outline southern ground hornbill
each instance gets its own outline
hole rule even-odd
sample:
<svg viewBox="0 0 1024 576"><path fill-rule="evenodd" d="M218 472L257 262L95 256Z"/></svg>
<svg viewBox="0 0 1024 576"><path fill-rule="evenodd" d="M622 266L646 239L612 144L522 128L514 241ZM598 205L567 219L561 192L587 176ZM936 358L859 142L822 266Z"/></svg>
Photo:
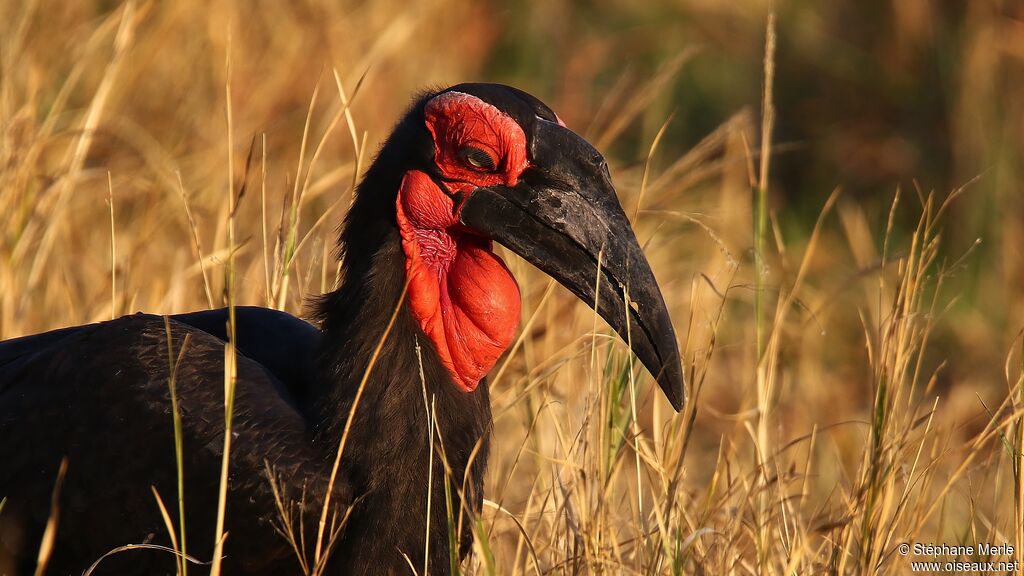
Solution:
<svg viewBox="0 0 1024 576"><path fill-rule="evenodd" d="M325 573L405 573L428 560L432 574L448 573L450 563L446 481L456 509L472 515L480 511L491 416L485 375L514 338L520 315L519 287L491 246L496 241L546 272L595 309L627 341L678 411L684 400L683 376L675 336L660 290L619 203L604 158L537 99L515 88L490 84L465 84L423 95L398 124L363 179L339 237L344 266L339 287L316 303L316 326L284 313L262 308L237 308L238 385L235 399L224 556L226 573L290 574L302 572L294 550L274 528L280 517L269 476L277 477L282 500L303 503L304 549L309 553L336 451L361 381L394 314L394 318L357 406L331 501L343 523ZM215 310L168 317L138 314L102 323L68 328L0 343L0 496L8 498L0 517L0 566L26 573L33 571L61 462L66 457L66 474L58 495L59 517L49 574L79 573L105 553L126 543L170 543L150 486L157 488L176 520L177 475L169 382L171 359L189 338L175 376L183 430L186 524L190 556L210 558L224 429L224 371L227 311ZM100 563L97 574L161 574L175 571L172 554L145 549L114 554ZM463 520L458 555L463 558L471 548L471 522ZM433 405L437 434L430 434L427 405Z"/></svg>

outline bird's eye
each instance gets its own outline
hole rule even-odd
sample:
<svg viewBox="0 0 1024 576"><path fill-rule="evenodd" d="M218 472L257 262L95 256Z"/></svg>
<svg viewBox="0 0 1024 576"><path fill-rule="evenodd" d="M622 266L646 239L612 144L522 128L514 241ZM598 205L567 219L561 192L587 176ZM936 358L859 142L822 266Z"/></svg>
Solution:
<svg viewBox="0 0 1024 576"><path fill-rule="evenodd" d="M496 162L488 153L478 148L470 146L466 146L461 149L459 154L463 161L471 167L483 171L493 171L496 167Z"/></svg>

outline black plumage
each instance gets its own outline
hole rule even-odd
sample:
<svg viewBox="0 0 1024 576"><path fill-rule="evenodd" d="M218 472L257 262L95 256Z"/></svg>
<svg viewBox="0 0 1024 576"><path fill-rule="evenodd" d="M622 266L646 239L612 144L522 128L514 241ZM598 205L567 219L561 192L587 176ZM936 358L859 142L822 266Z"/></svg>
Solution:
<svg viewBox="0 0 1024 576"><path fill-rule="evenodd" d="M305 544L310 557L327 479L357 388L396 308L395 321L370 374L353 421L331 503L339 517L352 510L331 554L327 574L407 573L410 563L418 569L424 565L427 500L432 493L429 541L431 573L449 572L448 516L444 505L446 480L461 524L458 555L464 558L472 544L471 517L481 509L491 418L486 382L471 392L459 391L402 299L407 266L395 217L395 197L405 172L414 168L436 175L431 135L423 126L423 108L432 93L422 96L393 131L364 177L341 231L342 278L338 288L314 303L314 325L279 311L248 307L237 308L238 372L226 526L225 565L228 574L288 574L301 572L294 552L273 526L280 517L266 472L270 467L288 501L304 502ZM174 357L189 336L176 379L184 433L186 517L189 555L210 560L224 427L223 373L227 310L215 310L167 317L139 314L97 324L68 328L0 343L0 496L9 499L0 517L0 568L6 560L16 573L30 573L50 509L50 496L62 457L69 463L59 499L60 522L49 574L79 573L109 550L126 543L170 543L150 487L155 487L177 520L177 485L169 386L168 329ZM455 87L497 106L533 135L535 123L557 121L548 108L523 92L493 84ZM173 574L174 559L165 552L133 550L105 558L96 574ZM663 366L651 367L674 403L683 393L673 334L667 334L668 348L650 338ZM437 415L432 481L427 485L432 452L429 410ZM663 312L664 302L653 302L651 314Z"/></svg>

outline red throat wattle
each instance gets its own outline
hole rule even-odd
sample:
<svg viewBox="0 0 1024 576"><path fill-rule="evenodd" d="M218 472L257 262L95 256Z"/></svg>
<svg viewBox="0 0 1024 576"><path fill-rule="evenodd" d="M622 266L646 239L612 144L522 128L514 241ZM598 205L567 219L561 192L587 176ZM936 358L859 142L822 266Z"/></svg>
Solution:
<svg viewBox="0 0 1024 576"><path fill-rule="evenodd" d="M426 173L414 170L405 173L396 201L396 213L406 259L406 272L409 278L408 299L410 310L459 389L469 392L474 390L514 338L520 316L520 293L516 282L502 260L490 250L493 242L460 225L452 194L459 193L467 196L479 186L514 185L527 165L524 133L515 121L492 106L474 97L456 92L447 92L428 102L425 112L426 124L434 139L436 163L445 181L438 184Z"/></svg>
<svg viewBox="0 0 1024 576"><path fill-rule="evenodd" d="M520 296L517 284L501 259L491 251L491 241L463 230L454 229L453 206L451 198L444 194L424 172L410 171L404 177L397 203L397 217L406 259L406 272L409 278L408 299L410 309L458 387L472 392L513 339L519 322Z"/></svg>

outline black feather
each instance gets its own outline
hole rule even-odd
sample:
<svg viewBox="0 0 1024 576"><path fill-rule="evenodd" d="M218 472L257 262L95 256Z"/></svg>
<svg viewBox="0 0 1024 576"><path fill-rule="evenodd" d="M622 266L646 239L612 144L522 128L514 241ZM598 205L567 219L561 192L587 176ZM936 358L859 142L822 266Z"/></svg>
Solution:
<svg viewBox="0 0 1024 576"><path fill-rule="evenodd" d="M164 318L140 314L98 324L75 327L0 343L0 495L9 498L0 518L0 568L30 574L50 508L50 493L62 458L68 458L67 476L60 495L60 521L49 573L79 573L111 548L135 543L171 544L149 486L157 488L172 518L177 518L177 486ZM404 259L394 213L395 195L406 170L431 170L433 148L422 118L425 96L412 106L370 166L340 232L339 247L345 258L339 287L316 302L311 313L317 327L280 312L256 308L238 308L238 379L228 501L225 571L230 574L299 574L299 563L286 540L273 529L278 513L265 468L272 468L288 501L304 502L305 540L310 558L329 471L359 383L401 297L405 279ZM424 562L427 498L432 491L430 567L433 574L447 574L449 564L448 519L444 504L445 482L450 482L457 515L461 517L459 557L470 550L472 517L480 511L491 416L486 382L473 393L459 392L404 304L369 378L355 416L332 499L339 519L353 506L332 554L328 574L377 574L407 571L406 555L417 568ZM210 560L223 435L223 357L226 310L171 316L171 340L176 352L190 338L177 378L184 436L186 511L189 555ZM136 549L109 557L95 574L162 574L175 572L170 554ZM433 475L429 480L431 439L427 404L437 412ZM526 106L519 97L510 96L519 117Z"/></svg>

